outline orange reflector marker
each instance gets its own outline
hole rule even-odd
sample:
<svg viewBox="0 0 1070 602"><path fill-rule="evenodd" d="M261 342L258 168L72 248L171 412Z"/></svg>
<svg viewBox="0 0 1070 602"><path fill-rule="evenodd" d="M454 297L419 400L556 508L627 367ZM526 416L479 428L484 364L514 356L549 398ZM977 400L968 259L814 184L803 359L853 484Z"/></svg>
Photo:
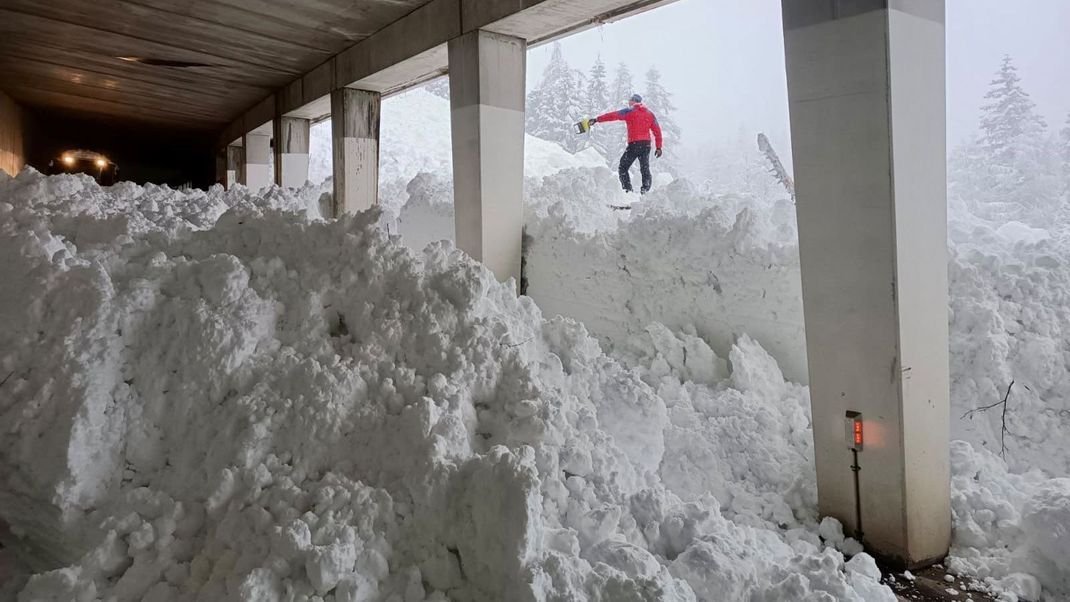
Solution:
<svg viewBox="0 0 1070 602"><path fill-rule="evenodd" d="M846 411L846 441L848 445L848 449L859 451L863 450L863 423L861 413L853 411Z"/></svg>

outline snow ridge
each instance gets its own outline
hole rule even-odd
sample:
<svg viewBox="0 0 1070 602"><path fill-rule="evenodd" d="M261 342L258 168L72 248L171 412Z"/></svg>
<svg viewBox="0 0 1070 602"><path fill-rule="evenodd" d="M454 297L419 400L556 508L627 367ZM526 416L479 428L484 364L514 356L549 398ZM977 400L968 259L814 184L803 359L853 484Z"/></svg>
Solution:
<svg viewBox="0 0 1070 602"><path fill-rule="evenodd" d="M798 439L805 431L802 390L784 383L761 347L745 339L732 352L733 380L715 397L676 394L672 410L637 370L606 356L579 323L564 319L544 320L537 307L447 244L438 243L415 255L378 227L376 212L326 222L318 219L316 193L270 190L263 199L241 190L184 193L153 187L100 188L86 177L40 175L28 169L15 179L0 176L0 240L9 292L0 308L0 366L7 377L0 409L0 512L15 536L4 542L35 575L17 581L20 600L284 600L461 600L530 599L696 600L727 593L753 599L795 599L820 591L843 600L893 600L864 553L846 563L838 550L823 546L805 509L813 493L801 493L797 503L776 502L795 486L782 476L724 490L731 500L670 488L681 461L666 444L666 428L688 428L689 419L717 421L719 397L752 408L779 394L792 421L785 435ZM650 358L651 369L677 371L673 341L659 333L662 360ZM700 340L681 340L714 366L725 366ZM710 449L711 462L740 451ZM804 452L791 466L806 465Z"/></svg>

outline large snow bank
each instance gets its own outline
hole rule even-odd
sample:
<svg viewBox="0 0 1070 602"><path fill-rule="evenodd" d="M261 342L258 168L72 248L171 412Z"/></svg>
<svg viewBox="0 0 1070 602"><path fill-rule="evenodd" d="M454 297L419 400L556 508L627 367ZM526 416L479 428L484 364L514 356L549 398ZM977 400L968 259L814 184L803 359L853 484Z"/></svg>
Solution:
<svg viewBox="0 0 1070 602"><path fill-rule="evenodd" d="M724 357L740 334L747 332L771 352L790 379L804 384L808 379L793 204L786 200L762 204L745 198L696 192L686 180L678 180L650 193L630 211L614 211L608 205L623 202L616 177L604 168L573 168L540 179L528 178L525 188L525 263L526 291L547 314L568 316L582 322L607 345L620 344L656 321L678 330L692 330ZM432 241L453 240L454 218L450 182L439 175L427 173L416 176L407 187L408 198L399 213L396 228L406 245L419 250Z"/></svg>
<svg viewBox="0 0 1070 602"><path fill-rule="evenodd" d="M963 441L953 441L951 446L952 504L954 535L948 566L952 572L973 577L985 588L1008 596L1012 594L1026 600L1042 600L1042 584L1053 601L1070 595L1070 478L1051 479L1036 469L1018 475L1008 471L1005 463L994 454Z"/></svg>
<svg viewBox="0 0 1070 602"><path fill-rule="evenodd" d="M606 341L619 342L655 321L677 329L692 329L724 356L741 333L750 334L775 356L787 376L795 382L807 382L806 355L796 237L794 227L794 206L786 200L763 207L736 197L697 194L683 179L649 193L629 212L612 211L604 204L596 203L602 214L624 215L616 228L585 230L571 226L577 221L583 223L586 209L572 209L564 199L549 207L547 218L529 218L527 230L530 240L525 252L528 292L546 313L566 315L578 319ZM583 170L559 173L555 180L591 181ZM596 201L614 192L613 183L593 195ZM578 197L570 202L584 208L592 204L590 198ZM545 195L545 186L534 193Z"/></svg>
<svg viewBox="0 0 1070 602"><path fill-rule="evenodd" d="M952 214L949 231L952 258L949 263L953 434L999 452L1002 438L1006 440L1006 461L1017 473L1036 466L1056 476L1070 476L1070 452L1065 444L1070 438L1070 224L1055 223L1044 237L1028 236L1025 241L1018 231L993 225L959 211ZM966 419L961 417L969 409L999 402L1008 394L1006 435L1001 436L1003 413L1001 407Z"/></svg>
<svg viewBox="0 0 1070 602"><path fill-rule="evenodd" d="M315 191L251 196L243 189L185 193L126 185L103 190L86 177L41 175L27 169L16 180L0 175L0 257L5 285L0 311L0 425L0 515L14 535L3 543L36 573L23 586L19 600L304 600L584 599L597 600L793 599L894 600L864 553L849 561L817 538L803 389L784 382L770 357L746 337L730 351L732 369L700 340L654 328L632 357L634 370L605 355L580 324L564 319L544 320L531 299L518 298L483 268L442 243L416 255L376 227L374 213L328 222L317 220Z"/></svg>
<svg viewBox="0 0 1070 602"><path fill-rule="evenodd" d="M619 355L627 353L628 341L657 321L706 340L723 358L740 333L746 332L771 351L792 381L803 382L806 374L794 209L788 202L695 192L683 179L655 191L629 212L612 212L606 205L619 199L614 178L605 169L577 169L527 183L526 290L546 313L578 318ZM992 561L953 564L995 590L1031 599L1040 585L1026 573L1038 575L1050 591L1065 591L1065 570L1039 550L1054 548L1031 544L1024 525L1035 519L998 510L1009 505L1016 508L1042 490L1059 500L1059 489L1046 485L1051 476L1070 476L1070 364L1070 241L1064 222L1042 231L1017 223L996 224L980 219L952 196L949 214L949 255L952 436L971 445L957 448L957 471L970 475L970 466L1006 442L1004 476L985 485L956 477L956 497L961 503L956 513L956 558L978 557ZM435 177L425 174L413 182L416 202L402 210L400 230L407 241L414 230L424 233L417 243L451 236L452 208ZM981 517L999 516L1000 525L1022 536L975 540L970 516L979 513ZM1013 380L1004 435L1002 407L966 416L970 410L1001 401ZM1048 475L1025 481L1014 481L1029 468L1042 468ZM994 518L981 520L993 534ZM1059 523L1042 522L1050 533ZM995 560L1004 556L1017 558L1014 563Z"/></svg>

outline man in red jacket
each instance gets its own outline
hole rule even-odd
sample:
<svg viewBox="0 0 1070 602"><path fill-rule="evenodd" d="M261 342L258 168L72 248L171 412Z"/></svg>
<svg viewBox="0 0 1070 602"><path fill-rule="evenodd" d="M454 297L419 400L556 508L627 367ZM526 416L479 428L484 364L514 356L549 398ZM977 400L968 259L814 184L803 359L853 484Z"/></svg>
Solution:
<svg viewBox="0 0 1070 602"><path fill-rule="evenodd" d="M642 179L641 193L645 194L650 189L652 180L649 165L652 132L655 144L655 157L662 157L662 132L655 116L642 103L642 97L638 94L633 94L629 100L629 108L613 111L589 120L589 124L614 121L622 121L626 122L628 144L619 162L619 176L622 187L627 192L633 192L629 171L635 160L639 160Z"/></svg>

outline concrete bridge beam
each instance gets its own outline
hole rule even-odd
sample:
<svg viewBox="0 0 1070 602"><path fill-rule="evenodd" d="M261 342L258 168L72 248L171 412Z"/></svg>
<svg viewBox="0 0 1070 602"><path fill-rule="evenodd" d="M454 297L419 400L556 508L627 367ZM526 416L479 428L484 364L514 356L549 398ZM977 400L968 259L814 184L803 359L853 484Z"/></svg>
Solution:
<svg viewBox="0 0 1070 602"><path fill-rule="evenodd" d="M272 177L269 166L269 160L271 152L271 134L253 131L242 134L242 145L244 157L244 166L238 181L254 192L268 186L272 183Z"/></svg>
<svg viewBox="0 0 1070 602"><path fill-rule="evenodd" d="M332 146L334 196L334 216L367 210L378 202L378 182L381 97L379 93L356 89L342 88L331 92Z"/></svg>
<svg viewBox="0 0 1070 602"><path fill-rule="evenodd" d="M275 164L274 176L276 185L287 187L299 187L304 185L308 179L309 167L310 132L310 120L283 116L273 119Z"/></svg>
<svg viewBox="0 0 1070 602"><path fill-rule="evenodd" d="M524 122L526 42L521 38L477 30L451 40L448 44L456 240L458 247L490 268L500 281L511 279L519 286L520 278L523 213Z"/></svg>

